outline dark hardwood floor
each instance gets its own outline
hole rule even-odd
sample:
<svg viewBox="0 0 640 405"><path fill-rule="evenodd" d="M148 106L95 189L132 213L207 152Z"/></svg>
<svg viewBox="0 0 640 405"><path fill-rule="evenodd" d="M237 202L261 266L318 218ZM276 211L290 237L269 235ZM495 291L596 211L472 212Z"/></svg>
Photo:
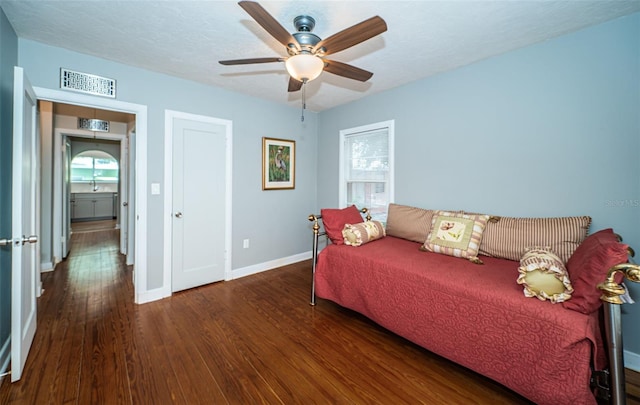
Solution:
<svg viewBox="0 0 640 405"><path fill-rule="evenodd" d="M12 385L7 377L0 382L0 404L299 404L530 404L527 400L496 383L437 356L379 327L360 315L323 300L314 307L309 306L310 260L229 282L221 282L175 294L170 298L142 305L133 304L132 269L124 265L124 257L118 254L118 230L73 233L71 255L53 271L44 275L44 295L39 299L38 329L21 381Z"/></svg>

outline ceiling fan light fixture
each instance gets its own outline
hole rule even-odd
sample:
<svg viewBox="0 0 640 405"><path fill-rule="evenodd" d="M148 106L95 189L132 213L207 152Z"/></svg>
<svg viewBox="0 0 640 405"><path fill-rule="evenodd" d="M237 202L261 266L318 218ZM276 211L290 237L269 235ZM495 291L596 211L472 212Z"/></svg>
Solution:
<svg viewBox="0 0 640 405"><path fill-rule="evenodd" d="M302 82L307 82L316 79L322 72L324 68L324 61L315 55L302 53L301 54L295 55L288 58L285 63L286 68L291 77Z"/></svg>

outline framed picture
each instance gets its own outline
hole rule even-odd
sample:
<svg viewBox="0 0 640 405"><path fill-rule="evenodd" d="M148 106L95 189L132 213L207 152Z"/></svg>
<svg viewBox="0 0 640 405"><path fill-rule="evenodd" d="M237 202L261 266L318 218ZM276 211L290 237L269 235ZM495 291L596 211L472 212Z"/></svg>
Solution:
<svg viewBox="0 0 640 405"><path fill-rule="evenodd" d="M276 139L263 137L262 158L262 164L263 190L290 189L295 189L295 141L280 139Z"/></svg>

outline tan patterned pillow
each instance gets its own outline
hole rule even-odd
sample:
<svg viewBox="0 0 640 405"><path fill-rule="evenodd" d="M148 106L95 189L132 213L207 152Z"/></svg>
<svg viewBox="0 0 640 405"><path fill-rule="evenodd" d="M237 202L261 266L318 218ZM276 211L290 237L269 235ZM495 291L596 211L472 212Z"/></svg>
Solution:
<svg viewBox="0 0 640 405"><path fill-rule="evenodd" d="M553 303L558 303L566 301L571 298L571 295L574 291L569 278L568 273L561 259L546 247L535 247L527 250L520 261L519 276L516 282L524 286L524 295L527 297L536 297L543 301L548 299Z"/></svg>
<svg viewBox="0 0 640 405"><path fill-rule="evenodd" d="M386 231L387 235L405 239L420 243L424 243L429 233L431 227L434 210L430 210L390 203L388 209L388 213L386 227Z"/></svg>
<svg viewBox="0 0 640 405"><path fill-rule="evenodd" d="M480 245L479 254L517 261L524 255L526 247L537 246L549 246L565 264L579 245L586 237L591 222L591 218L587 216L578 216L574 217L538 218L521 218L501 217L495 222L490 221L487 225Z"/></svg>
<svg viewBox="0 0 640 405"><path fill-rule="evenodd" d="M379 221L368 221L363 223L353 224L346 224L342 232L345 245L355 246L359 246L381 238L385 236L385 229Z"/></svg>
<svg viewBox="0 0 640 405"><path fill-rule="evenodd" d="M479 247L485 227L489 218L489 215L467 214L460 212L436 211L433 217L431 230L421 250L424 250L468 259L476 263L482 264L481 260L477 256Z"/></svg>

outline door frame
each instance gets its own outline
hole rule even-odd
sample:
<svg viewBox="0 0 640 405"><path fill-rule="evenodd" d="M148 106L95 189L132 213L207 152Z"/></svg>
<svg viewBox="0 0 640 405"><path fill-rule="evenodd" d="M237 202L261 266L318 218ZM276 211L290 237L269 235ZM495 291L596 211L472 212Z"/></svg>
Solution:
<svg viewBox="0 0 640 405"><path fill-rule="evenodd" d="M78 129L54 128L53 155L53 171L54 175L53 182L53 235L60 235L65 236L64 231L71 219L65 215L58 216L54 213L62 212L70 202L65 200L65 191L63 181L64 175L63 171L62 150L68 138L71 137L91 139L100 139L116 141L120 142L119 178L119 201L127 201L122 198L127 196L121 194L120 190L128 190L128 184L130 180L128 177L128 160L126 144L128 137L124 134L94 133L91 131ZM54 241L53 254L55 263L57 263L66 257L67 253L63 248L64 242L56 241L54 236ZM122 249L125 231L130 233L131 229L121 230L119 245L121 246L121 253L125 253ZM125 207L119 206L119 216L121 223Z"/></svg>
<svg viewBox="0 0 640 405"><path fill-rule="evenodd" d="M106 110L118 111L132 114L136 116L135 157L135 196L134 205L136 221L133 226L135 236L134 251L135 260L134 269L134 302L140 304L162 298L154 291L147 291L147 284L148 273L147 264L147 197L146 193L147 175L147 127L148 123L147 112L147 106L122 101L75 93L38 87L33 88L38 99L50 101L56 103L64 103Z"/></svg>
<svg viewBox="0 0 640 405"><path fill-rule="evenodd" d="M170 296L172 292L172 222L173 215L172 208L172 193L169 191L173 189L173 123L175 119L183 119L224 126L226 146L225 163L225 238L224 281L232 280L231 262L232 220L232 121L223 119L200 115L165 109L165 143L164 148L165 152L164 165L165 169L164 176L164 259L163 284L166 290L166 296Z"/></svg>

